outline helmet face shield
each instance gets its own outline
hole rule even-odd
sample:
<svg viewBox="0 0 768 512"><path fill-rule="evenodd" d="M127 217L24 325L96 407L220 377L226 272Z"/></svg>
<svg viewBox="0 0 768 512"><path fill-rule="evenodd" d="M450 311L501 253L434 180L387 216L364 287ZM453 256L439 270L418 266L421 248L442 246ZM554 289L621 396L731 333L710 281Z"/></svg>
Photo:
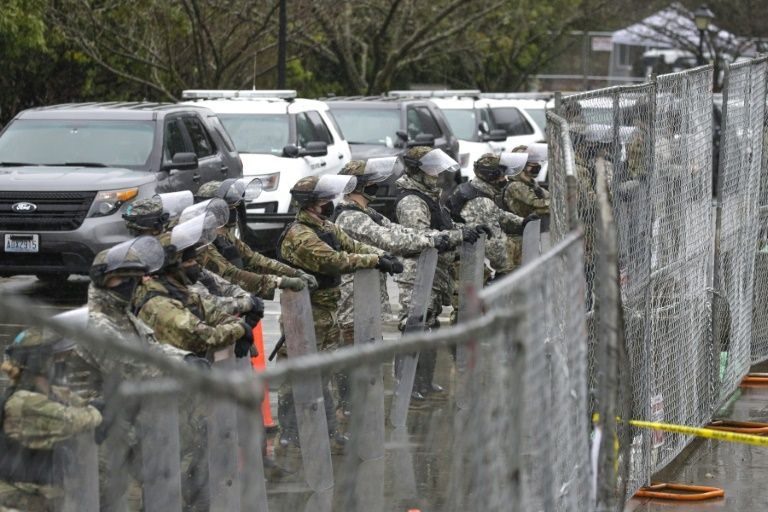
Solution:
<svg viewBox="0 0 768 512"><path fill-rule="evenodd" d="M519 153L503 152L499 154L499 164L505 176L513 177L519 175L523 170L526 164L529 159L529 155L526 153Z"/></svg>
<svg viewBox="0 0 768 512"><path fill-rule="evenodd" d="M527 150L528 158L527 162L529 163L541 165L548 160L548 148L547 144L543 143L533 143L528 146Z"/></svg>
<svg viewBox="0 0 768 512"><path fill-rule="evenodd" d="M213 198L187 207L182 211L179 222L185 222L203 214L207 214L212 215L219 224L218 227L224 226L227 222L229 218L229 207L223 199Z"/></svg>
<svg viewBox="0 0 768 512"><path fill-rule="evenodd" d="M191 219L182 222L172 229L170 243L175 246L178 253L182 253L186 249L193 247L202 247L211 243L216 239L217 231L220 226L219 221L215 215L210 212L206 212Z"/></svg>
<svg viewBox="0 0 768 512"><path fill-rule="evenodd" d="M155 196L161 200L163 211L169 215L169 219L173 220L178 218L184 209L194 204L194 197L191 191L186 190L182 191L158 194Z"/></svg>
<svg viewBox="0 0 768 512"><path fill-rule="evenodd" d="M313 192L318 202L332 201L336 204L346 195L354 191L358 180L354 176L338 175L324 175L319 178L317 183L314 188Z"/></svg>
<svg viewBox="0 0 768 512"><path fill-rule="evenodd" d="M457 172L460 168L459 164L444 152L440 149L433 149L419 160L420 165L419 169L429 176L435 177L444 172Z"/></svg>
<svg viewBox="0 0 768 512"><path fill-rule="evenodd" d="M254 201L256 199L260 196L263 190L263 186L262 181L258 178L246 178L238 179L238 183L244 185L244 192L242 198L243 199L248 202Z"/></svg>
<svg viewBox="0 0 768 512"><path fill-rule="evenodd" d="M404 166L400 158L396 157L381 157L379 158L371 158L367 160L362 178L365 184L377 184L385 181L391 177L398 178L404 171Z"/></svg>
<svg viewBox="0 0 768 512"><path fill-rule="evenodd" d="M141 236L117 245L113 247L107 252L106 261L105 273L121 270L135 269L143 273L147 274L155 272L161 268L163 264L165 255L161 244L155 237L149 236Z"/></svg>

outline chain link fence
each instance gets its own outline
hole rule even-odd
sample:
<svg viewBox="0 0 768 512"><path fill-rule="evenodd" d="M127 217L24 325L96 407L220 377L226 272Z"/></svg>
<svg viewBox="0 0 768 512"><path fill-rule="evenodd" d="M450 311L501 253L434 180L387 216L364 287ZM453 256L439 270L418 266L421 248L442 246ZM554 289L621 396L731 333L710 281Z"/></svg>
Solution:
<svg viewBox="0 0 768 512"><path fill-rule="evenodd" d="M573 146L577 218L584 229L590 359L591 410L597 410L601 399L598 377L604 363L597 364L602 342L594 315L599 254L596 235L598 219L597 176L605 175L616 229L619 280L628 368L623 368L631 383L632 416L695 426L707 423L712 412L711 383L712 354L710 348L708 294L712 248L711 182L707 170L711 168L712 121L711 68L701 68L692 71L659 77L655 82L634 86L609 88L562 98L559 112L569 124L569 135ZM679 437L627 430L622 441L630 446L631 462L627 485L630 495L683 449L687 441ZM552 188L553 209L569 200L557 197L563 189ZM553 215L553 236L566 228L556 226L557 217ZM555 173L563 167L553 163ZM553 175L553 184L563 178Z"/></svg>
<svg viewBox="0 0 768 512"><path fill-rule="evenodd" d="M758 236L755 259L755 274L754 285L752 338L751 349L751 357L752 363L759 363L768 359L768 116L764 116L763 121L762 155L758 203ZM753 76L758 75L757 71L753 69Z"/></svg>
<svg viewBox="0 0 768 512"><path fill-rule="evenodd" d="M763 155L763 127L765 120L766 82L766 58L732 64L726 67L723 97L723 119L720 164L717 185L718 212L716 238L713 309L713 329L715 358L718 365L719 403L725 401L737 388L741 380L748 372L751 363L753 290L756 241L758 233L758 206Z"/></svg>

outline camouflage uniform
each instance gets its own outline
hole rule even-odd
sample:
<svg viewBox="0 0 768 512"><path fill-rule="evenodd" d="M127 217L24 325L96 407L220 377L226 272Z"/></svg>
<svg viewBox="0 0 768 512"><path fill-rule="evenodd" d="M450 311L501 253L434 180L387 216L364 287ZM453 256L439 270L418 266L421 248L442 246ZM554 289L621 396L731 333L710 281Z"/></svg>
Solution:
<svg viewBox="0 0 768 512"><path fill-rule="evenodd" d="M6 350L7 358L2 367L12 377L12 384L0 402L0 462L4 479L0 484L0 507L16 508L27 511L53 511L57 509L56 502L62 495L56 484L56 477L53 473L53 451L58 443L100 425L102 419L100 413L66 388L52 387L46 393L37 383L36 376L44 377L51 362L55 338L45 337L41 331L31 330L25 332L25 336ZM14 349L33 350L37 357L29 356L25 359L18 353L10 352Z"/></svg>
<svg viewBox="0 0 768 512"><path fill-rule="evenodd" d="M514 269L515 262L509 259L507 233L520 233L523 220L520 216L500 208L498 204L500 191L498 187L479 178L473 178L468 184L476 190L479 195L464 204L459 213L461 220L468 224L486 224L491 230L494 236L486 241L485 250L485 255L490 262L492 268L498 273L507 273Z"/></svg>
<svg viewBox="0 0 768 512"><path fill-rule="evenodd" d="M276 275L262 274L247 271L239 268L233 264L220 254L216 248L211 244L202 249L198 257L198 263L204 268L220 276L263 299L273 300L275 294L275 290L279 287L280 277Z"/></svg>
<svg viewBox="0 0 768 512"><path fill-rule="evenodd" d="M278 257L291 265L318 277L319 288L310 293L313 317L318 351L332 350L338 347L340 340L340 330L337 313L341 292L336 279L345 274L353 273L359 269L375 268L378 263L379 250L352 239L330 221L319 219L302 209L297 215L295 222L287 226L278 244ZM278 412L282 433L287 438L295 437L297 427L290 384L283 384L279 389ZM325 406L329 432L334 432L336 428L335 406L325 378L323 387ZM335 238L336 248L322 239L327 238Z"/></svg>
<svg viewBox="0 0 768 512"><path fill-rule="evenodd" d="M503 208L507 211L522 217L526 217L531 214L536 214L540 216L548 214L550 201L549 192L538 185L535 180L520 174L510 180L501 193L500 202ZM507 259L511 264L510 271L521 265L522 253L522 235L511 233L506 240L508 255ZM536 193L537 189L539 191L540 199Z"/></svg>
<svg viewBox="0 0 768 512"><path fill-rule="evenodd" d="M424 249L433 247L433 238L428 233L413 230L392 222L385 217L369 207L364 208L352 201L346 201L338 209L339 213L335 221L336 225L352 238L358 241L378 248L396 256L418 256ZM354 318L353 303L353 286L354 274L346 274L342 276L341 295L339 306L339 322L346 341L351 339ZM381 291L386 290L386 275L381 273ZM383 296L382 300L388 300L388 296Z"/></svg>
<svg viewBox="0 0 768 512"><path fill-rule="evenodd" d="M133 310L137 317L152 328L158 341L200 355L204 354L210 349L216 350L230 345L245 335L246 326L240 320L217 309L215 305L187 289L180 279L167 274L160 278L148 280L139 287L134 295Z"/></svg>
<svg viewBox="0 0 768 512"><path fill-rule="evenodd" d="M253 306L250 293L216 274L203 268L198 282L188 285L188 289L201 297L214 303L217 309L225 313L232 315L237 315L249 312Z"/></svg>

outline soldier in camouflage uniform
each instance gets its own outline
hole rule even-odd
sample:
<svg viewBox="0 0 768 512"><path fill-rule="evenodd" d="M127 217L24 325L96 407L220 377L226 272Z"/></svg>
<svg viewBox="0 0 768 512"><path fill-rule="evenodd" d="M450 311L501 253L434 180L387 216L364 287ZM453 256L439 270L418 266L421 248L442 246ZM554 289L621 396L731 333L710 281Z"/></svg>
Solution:
<svg viewBox="0 0 768 512"><path fill-rule="evenodd" d="M194 198L191 192L184 191L157 195L153 197L136 201L129 206L123 217L130 232L137 235L142 234L160 237L179 221L183 214L188 220L206 209L217 215L223 215L225 220L229 212L224 201L201 208L193 208ZM201 296L213 302L223 312L230 314L242 314L263 312L263 303L260 298L247 292L238 286L203 268L197 283L190 285L190 289Z"/></svg>
<svg viewBox="0 0 768 512"><path fill-rule="evenodd" d="M352 238L358 241L378 248L395 256L417 256L425 249L435 247L440 253L453 249L462 239L461 230L429 233L408 228L392 222L368 206L369 202L375 197L379 183L402 174L402 163L395 157L369 159L368 161L354 160L345 165L339 174L353 176L357 179L356 188L335 208L334 217L335 224ZM343 344L352 344L354 340L354 307L353 274L342 275L341 296L338 315L341 328ZM389 300L386 290L386 275L381 273L381 283L382 303ZM346 410L347 401L346 386L342 386L338 392L344 402L338 405Z"/></svg>
<svg viewBox="0 0 768 512"><path fill-rule="evenodd" d="M51 372L54 354L71 348L70 344L59 340L54 336L43 335L41 329L31 329L21 333L6 350L2 370L9 376L11 383L0 404L0 507L16 508L20 510L38 512L51 512L58 510L57 501L63 496L53 471L53 451L60 442L97 427L103 421L99 412L67 389L52 386L49 376Z"/></svg>
<svg viewBox="0 0 768 512"><path fill-rule="evenodd" d="M523 172L511 177L501 194L500 203L503 209L521 217L537 216L538 217L548 215L549 211L549 192L539 185L536 178L543 164L547 159L547 144L536 143L529 146L520 146L514 149L513 153L527 154L527 159ZM522 233L513 233L508 237L507 242L508 259L511 264L510 271L516 268L521 264L522 254Z"/></svg>
<svg viewBox="0 0 768 512"><path fill-rule="evenodd" d="M318 351L328 351L338 347L340 340L340 331L337 314L340 292L341 276L358 270L375 268L390 273L403 270L397 260L375 248L352 239L327 219L333 214L335 202L353 189L356 179L351 177L325 175L320 177L313 176L300 179L291 190L291 194L299 209L294 222L288 225L280 237L277 250L279 259L316 277L319 286L310 295ZM278 415L281 428L281 445L286 446L297 441L297 428L292 394L289 386L284 384L279 391ZM329 432L335 441L343 444L346 438L337 432L334 402L327 387L327 379L324 379L324 400Z"/></svg>
<svg viewBox="0 0 768 512"><path fill-rule="evenodd" d="M440 201L441 190L438 183L439 175L444 172L456 172L460 166L441 150L423 146L418 146L409 149L403 157L407 173L396 181L399 192L396 200L395 215L398 223L417 232L421 232L428 236L438 232L449 232L457 229L451 218L450 213ZM439 255L426 322L427 327L434 328L439 326L438 317L444 305L450 305L454 289L453 265L457 257L456 251L448 251ZM425 393L440 392L442 388L432 382L436 361L436 351L421 351L419 358L412 399L423 400ZM404 328L415 277L417 259L412 256L402 259L406 270L394 279L399 287L401 310L400 328ZM474 243L481 232L474 227L461 228L462 240Z"/></svg>
<svg viewBox="0 0 768 512"><path fill-rule="evenodd" d="M484 155L474 163L475 178L458 186L446 203L455 221L470 224L485 223L490 229L493 236L486 242L485 253L497 275L506 274L514 268L514 262L509 257L507 235L520 234L525 225L531 218L525 218L504 210L500 204L500 195L509 177L514 177L521 172L527 157L517 153L504 153L497 155L489 153Z"/></svg>
<svg viewBox="0 0 768 512"><path fill-rule="evenodd" d="M213 215L205 214L179 224L173 228L164 266L157 277L143 282L133 296L133 313L152 328L158 341L194 353L200 357L205 357L209 351L222 349L235 344L238 358L248 355L252 341L251 327L240 320L219 310L214 304L189 290L188 285L193 283L199 278L200 268L196 260L198 249L212 242L219 224Z"/></svg>
<svg viewBox="0 0 768 512"><path fill-rule="evenodd" d="M285 288L300 291L305 286L315 287L317 283L311 275L265 256L253 250L241 240L235 236L232 230L238 223L238 209L243 202L248 189L241 181L230 179L222 182L214 181L202 185L197 194L198 200L217 198L225 200L230 210L226 226L221 228L214 243L205 250L200 261L204 267L221 276L266 299L272 299L276 288ZM250 199L256 196L251 194Z"/></svg>

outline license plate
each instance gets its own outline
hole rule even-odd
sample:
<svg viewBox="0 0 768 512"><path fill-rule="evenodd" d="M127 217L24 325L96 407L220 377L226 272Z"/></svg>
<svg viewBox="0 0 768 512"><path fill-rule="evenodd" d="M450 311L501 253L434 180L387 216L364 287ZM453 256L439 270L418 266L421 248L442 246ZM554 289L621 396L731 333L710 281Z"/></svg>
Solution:
<svg viewBox="0 0 768 512"><path fill-rule="evenodd" d="M39 253L39 234L5 234L4 244L5 252L26 253Z"/></svg>

